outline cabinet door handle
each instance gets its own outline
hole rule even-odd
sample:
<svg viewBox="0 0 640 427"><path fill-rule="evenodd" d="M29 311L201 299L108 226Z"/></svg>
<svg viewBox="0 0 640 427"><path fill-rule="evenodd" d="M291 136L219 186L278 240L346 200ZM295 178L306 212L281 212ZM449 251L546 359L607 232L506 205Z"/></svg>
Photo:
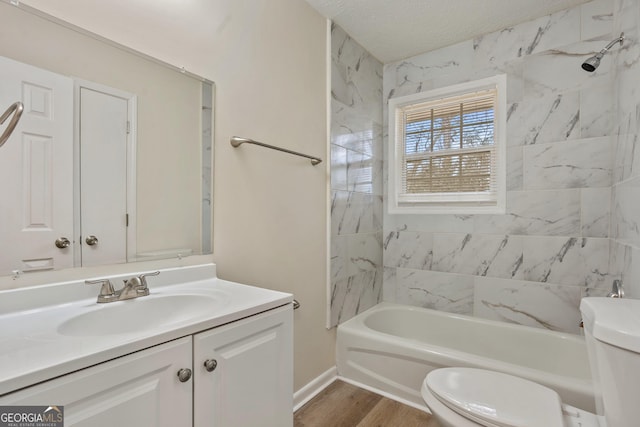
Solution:
<svg viewBox="0 0 640 427"><path fill-rule="evenodd" d="M191 369L185 368L178 370L177 375L178 377L181 382L188 382L191 377L192 373Z"/></svg>
<svg viewBox="0 0 640 427"><path fill-rule="evenodd" d="M215 370L217 366L217 361L214 359L208 359L204 361L204 365L205 369L209 372L211 372Z"/></svg>

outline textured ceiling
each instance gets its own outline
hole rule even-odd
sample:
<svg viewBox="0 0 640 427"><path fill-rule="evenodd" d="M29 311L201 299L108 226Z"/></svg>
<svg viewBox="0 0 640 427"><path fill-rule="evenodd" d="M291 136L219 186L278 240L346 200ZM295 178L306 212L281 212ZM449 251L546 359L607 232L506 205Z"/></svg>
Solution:
<svg viewBox="0 0 640 427"><path fill-rule="evenodd" d="M353 38L383 63L388 63L453 44L583 3L588 0L305 0L322 14L340 26Z"/></svg>

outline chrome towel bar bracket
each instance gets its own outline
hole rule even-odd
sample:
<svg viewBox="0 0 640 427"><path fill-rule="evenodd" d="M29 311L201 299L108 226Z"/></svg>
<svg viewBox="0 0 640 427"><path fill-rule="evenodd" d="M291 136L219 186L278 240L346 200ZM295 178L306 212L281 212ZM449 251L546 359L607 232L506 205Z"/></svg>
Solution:
<svg viewBox="0 0 640 427"><path fill-rule="evenodd" d="M314 166L322 162L320 158L304 154L294 151L278 147L242 137L233 136L230 141L231 145L236 148L245 143L257 145L268 148L283 152L294 155L299 156L310 159L312 165Z"/></svg>
<svg viewBox="0 0 640 427"><path fill-rule="evenodd" d="M13 116L7 127L0 137L0 146L1 148L9 138L17 125L19 121L23 111L23 104L20 102L14 102L0 117L0 125L4 123L9 116L13 115Z"/></svg>

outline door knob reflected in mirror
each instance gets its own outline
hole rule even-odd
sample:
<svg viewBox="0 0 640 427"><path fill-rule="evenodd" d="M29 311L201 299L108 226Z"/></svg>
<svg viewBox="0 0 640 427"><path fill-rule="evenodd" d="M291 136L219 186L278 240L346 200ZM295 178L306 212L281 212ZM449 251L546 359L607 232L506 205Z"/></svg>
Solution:
<svg viewBox="0 0 640 427"><path fill-rule="evenodd" d="M71 243L66 237L61 237L57 239L56 238L55 245L56 247L62 249L69 247Z"/></svg>
<svg viewBox="0 0 640 427"><path fill-rule="evenodd" d="M85 239L86 243L90 246L93 246L97 244L98 242L98 238L92 234Z"/></svg>

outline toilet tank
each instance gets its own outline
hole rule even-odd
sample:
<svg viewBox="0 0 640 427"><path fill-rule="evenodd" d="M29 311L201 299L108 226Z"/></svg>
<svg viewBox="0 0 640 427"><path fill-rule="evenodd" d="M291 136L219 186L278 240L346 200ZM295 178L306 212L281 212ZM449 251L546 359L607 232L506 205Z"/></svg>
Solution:
<svg viewBox="0 0 640 427"><path fill-rule="evenodd" d="M581 302L580 308L583 318L588 354L593 375L598 415L604 415L609 427L627 427L637 426L640 419L640 405L638 398L640 391L640 300L611 298L584 298Z"/></svg>

